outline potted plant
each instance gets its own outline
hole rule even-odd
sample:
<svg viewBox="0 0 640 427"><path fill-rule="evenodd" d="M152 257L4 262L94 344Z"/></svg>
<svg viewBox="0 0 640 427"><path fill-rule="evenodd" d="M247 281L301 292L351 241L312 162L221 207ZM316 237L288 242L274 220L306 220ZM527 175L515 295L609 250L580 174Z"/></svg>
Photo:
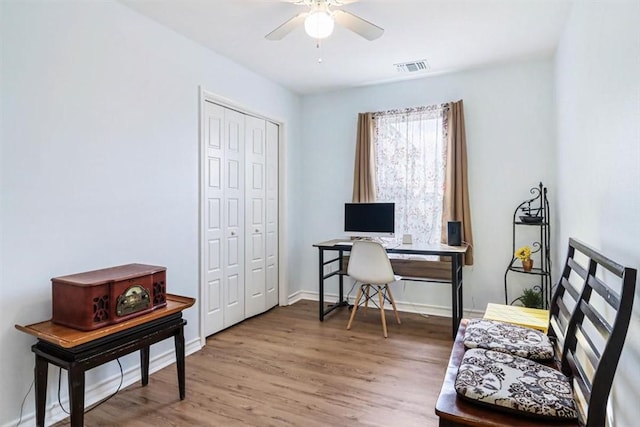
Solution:
<svg viewBox="0 0 640 427"><path fill-rule="evenodd" d="M521 260L524 271L528 272L532 270L533 266L533 260L531 257L531 248L528 246L523 246L517 250L514 254L515 257Z"/></svg>
<svg viewBox="0 0 640 427"><path fill-rule="evenodd" d="M528 288L524 289L522 295L514 300L512 304L518 300L524 307L531 308L542 308L542 292L534 288Z"/></svg>

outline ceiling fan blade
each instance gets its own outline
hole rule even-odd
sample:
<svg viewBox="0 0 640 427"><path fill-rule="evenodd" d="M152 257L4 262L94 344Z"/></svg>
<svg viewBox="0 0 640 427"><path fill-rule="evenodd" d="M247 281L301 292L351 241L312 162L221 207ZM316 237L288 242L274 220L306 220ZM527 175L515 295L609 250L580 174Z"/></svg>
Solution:
<svg viewBox="0 0 640 427"><path fill-rule="evenodd" d="M384 32L384 29L373 24L349 12L341 10L334 10L334 20L340 25L360 35L370 41L374 40L382 36Z"/></svg>
<svg viewBox="0 0 640 427"><path fill-rule="evenodd" d="M287 21L265 36L267 40L277 41L282 39L298 26L302 25L308 13L304 12L297 15Z"/></svg>

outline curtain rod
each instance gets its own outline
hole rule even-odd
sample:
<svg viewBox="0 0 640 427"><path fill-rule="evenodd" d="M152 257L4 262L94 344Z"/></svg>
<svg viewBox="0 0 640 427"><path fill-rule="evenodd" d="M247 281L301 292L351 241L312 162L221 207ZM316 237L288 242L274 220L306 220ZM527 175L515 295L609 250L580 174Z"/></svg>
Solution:
<svg viewBox="0 0 640 427"><path fill-rule="evenodd" d="M375 118L379 116L404 115L405 114L426 112L430 112L447 111L450 107L450 103L439 104L426 106L410 107L402 109L394 109L383 111L372 112L372 117Z"/></svg>

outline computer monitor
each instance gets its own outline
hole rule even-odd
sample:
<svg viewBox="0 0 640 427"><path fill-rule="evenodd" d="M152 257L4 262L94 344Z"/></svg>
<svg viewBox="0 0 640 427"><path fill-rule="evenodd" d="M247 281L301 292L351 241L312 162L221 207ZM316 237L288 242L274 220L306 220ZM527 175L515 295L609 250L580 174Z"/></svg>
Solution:
<svg viewBox="0 0 640 427"><path fill-rule="evenodd" d="M344 231L348 236L363 237L393 237L395 230L395 203L345 203L345 216Z"/></svg>

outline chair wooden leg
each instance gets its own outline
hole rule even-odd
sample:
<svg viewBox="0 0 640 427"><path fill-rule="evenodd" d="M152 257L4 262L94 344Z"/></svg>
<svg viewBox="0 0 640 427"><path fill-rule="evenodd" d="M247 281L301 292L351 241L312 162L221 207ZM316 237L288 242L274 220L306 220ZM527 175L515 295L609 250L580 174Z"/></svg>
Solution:
<svg viewBox="0 0 640 427"><path fill-rule="evenodd" d="M401 324L401 321L399 317L399 313L398 313L394 299L389 286L388 285L384 285L386 286L386 291L391 302L396 319L398 324Z"/></svg>
<svg viewBox="0 0 640 427"><path fill-rule="evenodd" d="M379 301L380 307L381 319L383 330L384 337L387 338L387 328L385 315L384 308L384 298L381 286L378 286L378 291Z"/></svg>
<svg viewBox="0 0 640 427"><path fill-rule="evenodd" d="M351 314L347 327L347 330L350 330L353 321L359 304L360 303L360 299L362 295L362 286L359 286L356 298Z"/></svg>

